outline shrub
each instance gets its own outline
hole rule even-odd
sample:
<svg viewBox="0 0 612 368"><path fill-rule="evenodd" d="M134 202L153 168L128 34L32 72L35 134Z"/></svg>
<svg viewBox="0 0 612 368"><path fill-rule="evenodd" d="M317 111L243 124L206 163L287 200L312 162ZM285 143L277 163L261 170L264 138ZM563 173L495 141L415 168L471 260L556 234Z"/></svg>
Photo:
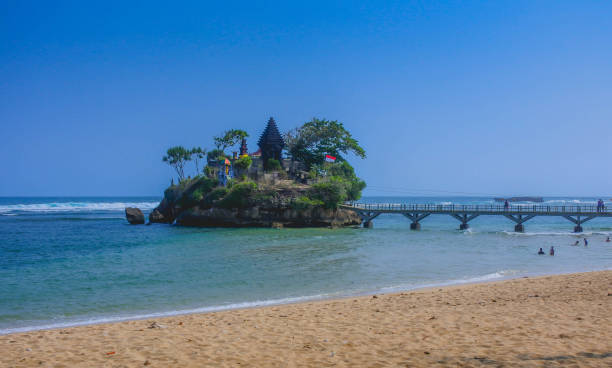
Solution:
<svg viewBox="0 0 612 368"><path fill-rule="evenodd" d="M353 167L346 161L331 163L325 163L324 168L330 176L338 176L343 178L350 179L356 178L355 172Z"/></svg>
<svg viewBox="0 0 612 368"><path fill-rule="evenodd" d="M281 165L279 161L280 160L278 160L271 158L267 160L266 171L278 171L281 169Z"/></svg>
<svg viewBox="0 0 612 368"><path fill-rule="evenodd" d="M332 177L327 180L313 185L309 191L309 197L312 199L322 201L324 208L336 208L347 199L347 192L345 183L340 177Z"/></svg>
<svg viewBox="0 0 612 368"><path fill-rule="evenodd" d="M201 201L204 197L204 193L202 189L200 188L199 188L194 191L193 191L191 195L191 199L195 202L197 202Z"/></svg>
<svg viewBox="0 0 612 368"><path fill-rule="evenodd" d="M247 170L251 167L252 163L252 161L251 157L247 156L244 156L235 161L234 164L235 167L241 170Z"/></svg>
<svg viewBox="0 0 612 368"><path fill-rule="evenodd" d="M320 200L314 200L306 196L301 196L295 200L291 203L291 207L297 210L302 210L310 208L315 207L323 206L325 204Z"/></svg>
<svg viewBox="0 0 612 368"><path fill-rule="evenodd" d="M235 183L225 198L222 199L219 204L221 207L228 208L242 208L248 206L250 198L257 187L256 183L252 182L242 182L240 183Z"/></svg>
<svg viewBox="0 0 612 368"><path fill-rule="evenodd" d="M346 192L346 200L353 201L361 198L361 192L366 186L365 182L357 177L352 166L348 162L344 161L343 162L329 163L324 163L322 170L324 172L332 178L339 181L344 185Z"/></svg>
<svg viewBox="0 0 612 368"><path fill-rule="evenodd" d="M210 207L217 201L223 198L228 194L228 190L224 187L218 187L214 189L209 193L208 193L204 199L204 205Z"/></svg>
<svg viewBox="0 0 612 368"><path fill-rule="evenodd" d="M199 177L197 183L193 185L194 190L191 194L191 199L196 202L200 202L204 197L208 193L214 188L218 185L218 180L206 177Z"/></svg>
<svg viewBox="0 0 612 368"><path fill-rule="evenodd" d="M207 177L214 178L216 176L215 173L215 169L212 167L207 165L204 169L204 173Z"/></svg>
<svg viewBox="0 0 612 368"><path fill-rule="evenodd" d="M262 191L258 191L254 193L253 193L250 197L252 204L257 206L264 207L269 206L275 203L275 199L276 199L275 193L268 192Z"/></svg>
<svg viewBox="0 0 612 368"><path fill-rule="evenodd" d="M362 180L356 178L348 182L349 185L347 189L347 196L346 200L349 201L355 201L360 199L362 194L361 191L366 187L366 183Z"/></svg>

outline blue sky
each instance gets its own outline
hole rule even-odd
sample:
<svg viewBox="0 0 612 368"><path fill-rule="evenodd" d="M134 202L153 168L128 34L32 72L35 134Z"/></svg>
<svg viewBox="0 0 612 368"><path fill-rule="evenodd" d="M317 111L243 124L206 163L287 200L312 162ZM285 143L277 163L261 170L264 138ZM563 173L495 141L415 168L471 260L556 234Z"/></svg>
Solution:
<svg viewBox="0 0 612 368"><path fill-rule="evenodd" d="M341 120L367 150L368 159L351 161L369 186L367 195L474 193L482 195L612 195L611 145L612 129L612 3L603 1L426 1L192 2L62 2L31 3L4 0L0 5L0 196L89 195L160 195L174 173L160 159L170 145L213 147L211 137L230 127L245 129L252 135L248 146L252 149L269 116L274 116L281 130L289 130L314 117Z"/></svg>

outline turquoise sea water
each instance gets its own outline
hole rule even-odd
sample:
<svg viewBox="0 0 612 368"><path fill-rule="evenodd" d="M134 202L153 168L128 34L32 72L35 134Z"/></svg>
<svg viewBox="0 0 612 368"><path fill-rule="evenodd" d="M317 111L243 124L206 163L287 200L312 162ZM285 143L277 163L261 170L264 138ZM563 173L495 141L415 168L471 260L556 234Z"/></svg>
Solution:
<svg viewBox="0 0 612 368"><path fill-rule="evenodd" d="M397 215L383 215L374 220L374 229L217 229L187 228L167 225L131 226L124 220L124 206L138 206L148 213L160 200L153 197L123 198L0 198L0 333L125 319L263 305L368 293L397 291L427 286L484 281L518 276L612 269L612 243L606 243L605 238L612 233L612 219L595 219L583 225L585 232L581 235L572 234L573 223L561 218L536 218L525 223L526 234L512 233L514 224L503 217L481 216L470 223L471 230L458 231L458 221L448 216L431 216L422 221L422 231L410 231L408 219ZM488 198L418 197L396 198L364 198L369 202L483 204L494 203ZM551 205L594 204L596 198L545 198ZM555 245L555 257L535 255L540 246L546 250ZM571 247L574 240L588 237L589 246Z"/></svg>

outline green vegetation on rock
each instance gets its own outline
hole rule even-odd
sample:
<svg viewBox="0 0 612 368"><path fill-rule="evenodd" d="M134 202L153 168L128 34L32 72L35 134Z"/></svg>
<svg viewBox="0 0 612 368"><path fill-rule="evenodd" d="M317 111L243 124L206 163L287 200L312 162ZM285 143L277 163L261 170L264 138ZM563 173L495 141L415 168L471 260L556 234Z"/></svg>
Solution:
<svg viewBox="0 0 612 368"><path fill-rule="evenodd" d="M312 199L306 196L302 196L300 197L299 197L291 203L292 208L296 209L297 210L302 210L309 209L311 208L324 206L324 202L320 200L314 199Z"/></svg>
<svg viewBox="0 0 612 368"><path fill-rule="evenodd" d="M257 189L257 184L254 182L248 181L234 184L227 195L219 202L219 206L226 208L243 208L248 206L250 201L249 200L253 194Z"/></svg>

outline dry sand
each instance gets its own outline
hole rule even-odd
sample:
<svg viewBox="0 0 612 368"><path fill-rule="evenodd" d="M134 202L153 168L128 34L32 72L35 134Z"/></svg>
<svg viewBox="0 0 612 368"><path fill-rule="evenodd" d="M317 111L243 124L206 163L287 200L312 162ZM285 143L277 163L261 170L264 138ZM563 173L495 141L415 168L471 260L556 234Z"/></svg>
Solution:
<svg viewBox="0 0 612 368"><path fill-rule="evenodd" d="M473 366L612 367L612 271L509 280L500 282L429 289L410 292L251 309L94 325L0 336L0 367L218 367L223 366L244 367L304 367Z"/></svg>

